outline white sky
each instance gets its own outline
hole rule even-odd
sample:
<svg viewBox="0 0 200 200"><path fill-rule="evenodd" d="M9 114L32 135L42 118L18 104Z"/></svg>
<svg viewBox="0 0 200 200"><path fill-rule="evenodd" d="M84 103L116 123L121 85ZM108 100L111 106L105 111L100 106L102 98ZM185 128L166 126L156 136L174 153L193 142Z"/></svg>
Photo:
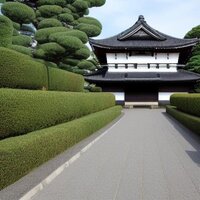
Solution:
<svg viewBox="0 0 200 200"><path fill-rule="evenodd" d="M169 35L181 38L185 37L184 36L191 28L200 24L200 0L108 0L104 6L90 9L90 13L89 16L97 18L103 25L103 29L101 35L97 38L104 38L112 36L121 32L132 26L137 20L139 15L144 15L146 20L149 25L158 30Z"/></svg>

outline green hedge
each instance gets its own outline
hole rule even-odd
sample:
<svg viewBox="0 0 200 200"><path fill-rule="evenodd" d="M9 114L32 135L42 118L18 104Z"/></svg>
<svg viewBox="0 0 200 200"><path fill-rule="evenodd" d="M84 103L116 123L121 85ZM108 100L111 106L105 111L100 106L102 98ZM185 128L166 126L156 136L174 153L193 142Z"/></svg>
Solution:
<svg viewBox="0 0 200 200"><path fill-rule="evenodd" d="M80 49L76 51L73 55L74 58L82 60L83 59L88 59L86 58L90 57L90 55L91 53L89 48L85 45L84 44L83 48Z"/></svg>
<svg viewBox="0 0 200 200"><path fill-rule="evenodd" d="M32 56L33 52L32 54L32 49L30 48L18 45L11 45L10 48L11 49L26 55Z"/></svg>
<svg viewBox="0 0 200 200"><path fill-rule="evenodd" d="M21 24L25 23L26 24L33 22L33 20L36 18L34 10L30 7L22 3L16 2L6 2L6 4L5 2L1 8L2 13L6 16L8 17L13 21Z"/></svg>
<svg viewBox="0 0 200 200"><path fill-rule="evenodd" d="M166 108L166 112L182 123L182 124L196 133L200 134L200 117L192 116L194 115L187 114L176 109L176 107L171 106L167 106Z"/></svg>
<svg viewBox="0 0 200 200"><path fill-rule="evenodd" d="M69 13L63 13L59 15L58 18L59 20L66 23L70 23L74 21L74 17Z"/></svg>
<svg viewBox="0 0 200 200"><path fill-rule="evenodd" d="M170 104L173 106L177 107L177 109L186 113L193 115L198 116L200 117L200 94L173 94L170 99Z"/></svg>
<svg viewBox="0 0 200 200"><path fill-rule="evenodd" d="M102 29L102 24L96 19L92 17L82 17L77 20L80 24L81 23L88 24L97 26L98 27L101 29Z"/></svg>
<svg viewBox="0 0 200 200"><path fill-rule="evenodd" d="M13 36L12 39L12 44L14 45L18 45L28 47L30 47L32 40L32 38L28 36L24 35L19 35L17 36Z"/></svg>
<svg viewBox="0 0 200 200"><path fill-rule="evenodd" d="M72 73L59 69L53 68L49 68L49 90L58 91L71 91L82 92L83 90L84 82L84 78L81 76L74 73Z"/></svg>
<svg viewBox="0 0 200 200"><path fill-rule="evenodd" d="M8 18L4 16L1 16L0 14L0 48L1 46L3 47L7 47L11 45L12 43L13 27L12 21Z"/></svg>
<svg viewBox="0 0 200 200"><path fill-rule="evenodd" d="M0 87L18 88L35 89L40 89L44 87L47 88L48 83L47 74L47 70L45 66L44 65L39 63L32 60L32 58L26 55L17 52L12 50L1 47L0 50L0 81Z"/></svg>
<svg viewBox="0 0 200 200"><path fill-rule="evenodd" d="M95 113L94 113L76 120L49 128L27 134L25 135L7 139L0 141L0 161L1 165L0 172L0 190L7 186L13 183L22 177L27 174L33 169L37 167L43 163L51 159L57 155L90 135L103 127L120 115L121 111L121 107L117 106Z"/></svg>
<svg viewBox="0 0 200 200"><path fill-rule="evenodd" d="M63 27L62 23L59 21L60 20L49 18L51 19L45 19L39 22L38 27L39 29L53 27Z"/></svg>
<svg viewBox="0 0 200 200"><path fill-rule="evenodd" d="M66 5L66 0L38 0L37 3L37 5L41 6L44 5L58 5L62 7Z"/></svg>
<svg viewBox="0 0 200 200"><path fill-rule="evenodd" d="M38 8L38 9L42 17L48 17L46 18L51 17L52 17L54 16L62 13L62 8L61 6L53 5L44 5L39 7Z"/></svg>
<svg viewBox="0 0 200 200"><path fill-rule="evenodd" d="M75 26L75 29L82 31L86 33L88 37L94 37L98 36L101 32L101 30L98 26L91 24L80 23L78 26Z"/></svg>
<svg viewBox="0 0 200 200"><path fill-rule="evenodd" d="M14 136L26 133L69 121L91 113L92 113L108 108L115 105L115 97L111 94L91 94L63 92L58 92L36 91L27 90L5 89L0 89L0 130L0 138L4 138L10 136Z"/></svg>

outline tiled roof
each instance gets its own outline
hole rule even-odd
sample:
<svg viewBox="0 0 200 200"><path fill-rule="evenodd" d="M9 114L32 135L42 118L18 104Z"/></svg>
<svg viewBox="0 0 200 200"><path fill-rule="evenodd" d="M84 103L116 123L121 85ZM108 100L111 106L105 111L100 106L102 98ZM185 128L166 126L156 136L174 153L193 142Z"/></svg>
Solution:
<svg viewBox="0 0 200 200"><path fill-rule="evenodd" d="M157 82L170 82L189 81L195 81L200 80L200 74L198 74L184 70L179 70L176 72L157 72L159 73L153 72L136 72L124 73L114 72L107 72L103 74L99 74L87 76L85 76L85 80L87 81L102 82L122 82L137 81L135 82L145 81L152 82L150 81Z"/></svg>
<svg viewBox="0 0 200 200"><path fill-rule="evenodd" d="M181 39L170 36L169 36L154 29L147 24L143 16L139 16L139 18L137 22L130 28L119 34L109 38L96 40L92 39L90 39L90 44L94 47L98 47L108 49L125 49L123 48L132 49L177 49L195 45L200 41L197 39Z"/></svg>

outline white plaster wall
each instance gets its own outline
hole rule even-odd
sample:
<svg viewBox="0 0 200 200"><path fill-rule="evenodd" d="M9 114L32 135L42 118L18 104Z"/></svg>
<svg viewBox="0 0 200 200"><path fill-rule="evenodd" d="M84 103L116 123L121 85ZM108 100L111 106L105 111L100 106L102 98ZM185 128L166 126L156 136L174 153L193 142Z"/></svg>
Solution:
<svg viewBox="0 0 200 200"><path fill-rule="evenodd" d="M125 93L123 92L112 92L115 96L115 100L118 101L124 101L125 99Z"/></svg>
<svg viewBox="0 0 200 200"><path fill-rule="evenodd" d="M158 96L159 101L170 101L170 96L175 93L187 93L185 92L159 92L159 96L158 94L159 98Z"/></svg>
<svg viewBox="0 0 200 200"><path fill-rule="evenodd" d="M106 54L107 58L107 62L108 64L113 63L117 64L122 63L158 63L178 63L179 53L169 53L169 60L167 54L168 53L157 53L157 56L154 52L154 55L135 55L129 56L129 54L123 53L118 53L116 54L117 56L115 57L115 53L108 53Z"/></svg>

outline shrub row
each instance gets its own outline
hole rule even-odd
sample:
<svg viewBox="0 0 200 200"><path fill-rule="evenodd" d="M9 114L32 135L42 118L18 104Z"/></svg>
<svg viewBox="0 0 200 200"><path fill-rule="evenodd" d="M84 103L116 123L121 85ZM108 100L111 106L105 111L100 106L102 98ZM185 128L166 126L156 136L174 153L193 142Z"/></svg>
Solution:
<svg viewBox="0 0 200 200"><path fill-rule="evenodd" d="M106 109L115 105L115 99L113 95L104 93L96 94L93 93L89 94L82 93L60 92L53 92L24 90L10 89L0 89L0 130L0 138L19 135L51 126L69 121L91 113Z"/></svg>
<svg viewBox="0 0 200 200"><path fill-rule="evenodd" d="M13 183L28 173L33 169L37 167L43 163L57 155L78 142L87 137L107 124L120 115L121 111L121 107L116 106L111 108L95 113L67 123L59 125L53 127L30 133L25 135L7 139L0 141L0 161L1 165L0 172L0 190L7 186Z"/></svg>
<svg viewBox="0 0 200 200"><path fill-rule="evenodd" d="M166 108L166 112L182 123L182 124L196 133L200 134L200 117L197 117L180 111L175 108L177 107L171 106L167 106Z"/></svg>
<svg viewBox="0 0 200 200"><path fill-rule="evenodd" d="M37 89L48 88L48 84L50 90L68 91L72 91L77 92L83 91L84 80L82 76L67 72L63 70L49 68L43 64L44 63L37 62L30 57L12 50L4 48L0 48L0 72L1 70L0 77L0 87L16 88L29 89ZM12 48L17 47L13 45Z"/></svg>
<svg viewBox="0 0 200 200"><path fill-rule="evenodd" d="M171 105L176 107L179 110L192 115L199 116L200 118L200 94L173 94L170 99L170 103Z"/></svg>

